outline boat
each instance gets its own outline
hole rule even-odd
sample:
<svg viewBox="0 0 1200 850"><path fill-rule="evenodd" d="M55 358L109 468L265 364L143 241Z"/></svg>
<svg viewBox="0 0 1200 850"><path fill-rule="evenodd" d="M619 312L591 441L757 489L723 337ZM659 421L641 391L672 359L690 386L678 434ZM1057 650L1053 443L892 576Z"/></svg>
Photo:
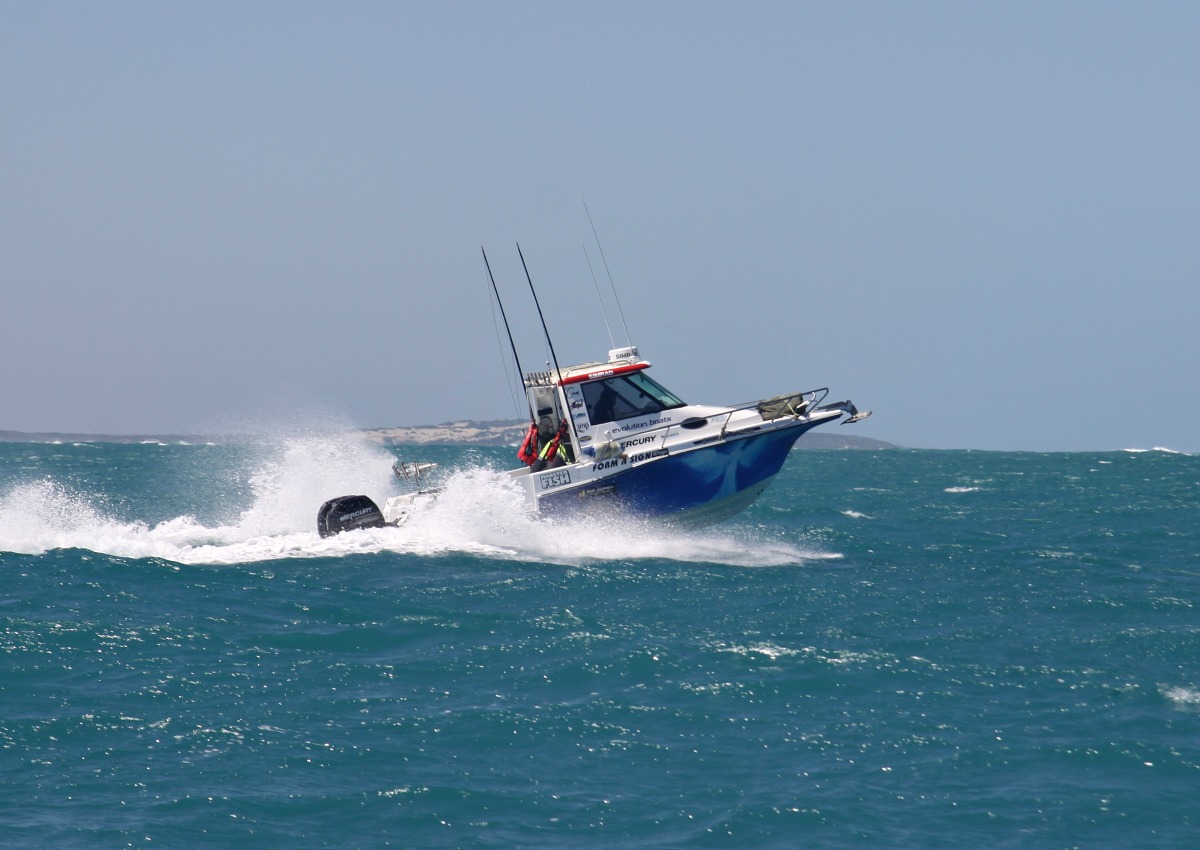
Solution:
<svg viewBox="0 0 1200 850"><path fill-rule="evenodd" d="M827 402L829 388L810 389L731 406L691 405L649 375L651 365L634 345L611 349L606 360L524 374L523 381L531 417L528 433L518 452L521 465L501 474L523 489L525 508L541 517L598 516L654 518L687 525L707 525L727 519L754 503L781 470L794 444L807 430L839 420L846 425L866 419L871 411L860 412L851 401ZM318 512L318 530L322 537L353 529L404 524L422 504L437 498L437 489L425 487L433 463L396 463L397 475L415 485L414 491L387 499L382 508L364 494L328 500Z"/></svg>

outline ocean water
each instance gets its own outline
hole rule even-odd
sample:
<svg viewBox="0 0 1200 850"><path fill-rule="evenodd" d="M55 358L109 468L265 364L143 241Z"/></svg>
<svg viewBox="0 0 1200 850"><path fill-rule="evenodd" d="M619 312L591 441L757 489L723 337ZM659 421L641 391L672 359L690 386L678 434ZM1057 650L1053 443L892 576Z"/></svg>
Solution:
<svg viewBox="0 0 1200 850"><path fill-rule="evenodd" d="M0 847L213 848L1187 848L1200 846L1200 458L1164 451L1055 454L938 451L797 451L761 501L733 521L698 532L635 524L542 524L523 515L519 497L485 470L507 466L511 450L437 448L404 455L441 462L444 498L405 527L317 538L314 514L325 497L361 491L379 499L396 490L389 451L337 436L299 435L260 445L0 444Z"/></svg>

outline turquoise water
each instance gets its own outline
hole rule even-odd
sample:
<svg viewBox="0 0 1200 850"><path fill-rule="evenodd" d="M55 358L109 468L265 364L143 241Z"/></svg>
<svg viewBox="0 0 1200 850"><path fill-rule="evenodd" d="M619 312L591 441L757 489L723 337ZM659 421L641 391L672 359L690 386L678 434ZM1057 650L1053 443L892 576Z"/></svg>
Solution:
<svg viewBox="0 0 1200 850"><path fill-rule="evenodd" d="M765 497L738 519L702 532L599 525L550 526L524 517L519 497L481 470L507 464L510 450L433 448L405 455L442 463L445 497L408 527L317 538L315 510L327 496L360 491L381 499L393 490L390 453L341 438L300 435L269 446L0 444L0 839L3 847L439 847L735 848L1194 847L1200 832L1200 458L1168 453L796 452Z"/></svg>

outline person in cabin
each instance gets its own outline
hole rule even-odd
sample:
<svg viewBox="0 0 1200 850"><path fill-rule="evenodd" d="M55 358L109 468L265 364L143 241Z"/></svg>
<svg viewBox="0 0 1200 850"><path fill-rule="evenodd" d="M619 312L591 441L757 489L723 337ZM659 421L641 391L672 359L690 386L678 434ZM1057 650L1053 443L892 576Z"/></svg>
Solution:
<svg viewBox="0 0 1200 850"><path fill-rule="evenodd" d="M550 442L555 436L555 428L551 415L553 411L550 407L538 408L538 417L536 421L531 421L530 428L522 445L518 452L518 458L523 462L532 467L541 458Z"/></svg>
<svg viewBox="0 0 1200 850"><path fill-rule="evenodd" d="M539 447L536 452L536 458L530 465L533 473L566 465L573 462L569 439L567 439L567 421L562 419L556 431L549 416L543 416L536 427L535 434ZM519 455L523 461L526 455L524 444ZM525 442L529 444L529 436Z"/></svg>
<svg viewBox="0 0 1200 850"><path fill-rule="evenodd" d="M616 417L615 409L617 398L616 394L609 382L603 382L603 388L598 399L590 413L590 419L593 424L599 424L613 421Z"/></svg>

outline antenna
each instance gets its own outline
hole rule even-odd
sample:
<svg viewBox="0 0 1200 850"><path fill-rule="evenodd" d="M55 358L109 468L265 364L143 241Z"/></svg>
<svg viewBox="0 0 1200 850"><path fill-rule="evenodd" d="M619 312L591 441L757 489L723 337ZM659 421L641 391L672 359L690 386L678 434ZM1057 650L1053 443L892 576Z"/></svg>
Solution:
<svg viewBox="0 0 1200 850"><path fill-rule="evenodd" d="M584 199L583 203L589 222L606 271L617 307L619 315L626 337L627 347L632 345L630 337L614 282L597 233L585 200Z"/></svg>
<svg viewBox="0 0 1200 850"><path fill-rule="evenodd" d="M562 384L562 377L557 358L545 321L527 266L520 248L517 242L517 248L538 313L542 325L545 338L551 354L558 379L558 385L561 392ZM564 418L570 425L576 444L578 444L573 417L569 415L569 411L564 410Z"/></svg>
<svg viewBox="0 0 1200 850"><path fill-rule="evenodd" d="M485 251L481 245L481 250L495 296L503 320L518 373L518 377L522 379L523 373L519 361L516 347L512 337L511 332L504 308ZM531 422L536 421L536 417L531 404L526 394L526 401L530 408Z"/></svg>
<svg viewBox="0 0 1200 850"><path fill-rule="evenodd" d="M611 326L608 319L605 306L601 295L596 277L587 250L586 245L582 245L585 256L594 285L597 296L599 302L610 340L611 347L615 349L616 345L613 336Z"/></svg>

